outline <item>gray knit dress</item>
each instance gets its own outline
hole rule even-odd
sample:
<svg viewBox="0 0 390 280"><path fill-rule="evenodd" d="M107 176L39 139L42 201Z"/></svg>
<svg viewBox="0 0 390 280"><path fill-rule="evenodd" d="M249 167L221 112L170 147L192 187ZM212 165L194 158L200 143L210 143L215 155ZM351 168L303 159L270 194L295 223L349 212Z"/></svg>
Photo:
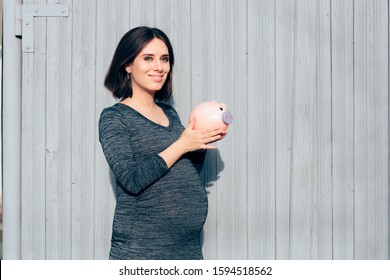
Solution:
<svg viewBox="0 0 390 280"><path fill-rule="evenodd" d="M169 120L168 127L161 126L151 121L127 105L118 103L102 111L99 122L99 138L107 161L116 178L116 207L114 216L110 255L110 259L203 259L200 241L200 234L206 218L208 208L206 191L200 180L197 164L203 164L204 152L195 152L186 154L181 158L169 169L164 161L158 154L178 139L184 129L177 114L173 107L165 104L157 104L162 108Z"/></svg>

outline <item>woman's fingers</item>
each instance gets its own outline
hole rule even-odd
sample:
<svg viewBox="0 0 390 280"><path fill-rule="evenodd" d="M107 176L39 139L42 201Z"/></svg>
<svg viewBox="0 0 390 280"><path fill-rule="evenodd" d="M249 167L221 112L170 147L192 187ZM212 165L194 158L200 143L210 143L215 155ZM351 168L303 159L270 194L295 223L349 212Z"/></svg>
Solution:
<svg viewBox="0 0 390 280"><path fill-rule="evenodd" d="M224 132L222 131L218 128L217 130L212 131L205 134L205 137L209 140L206 140L212 142L222 139L224 136Z"/></svg>
<svg viewBox="0 0 390 280"><path fill-rule="evenodd" d="M210 144L219 140L223 138L226 133L218 127L213 129L204 129L196 130L194 129L196 121L196 119L191 119L187 127L183 133L182 132L181 141L185 146L187 151L192 151L200 149L217 149L216 146Z"/></svg>

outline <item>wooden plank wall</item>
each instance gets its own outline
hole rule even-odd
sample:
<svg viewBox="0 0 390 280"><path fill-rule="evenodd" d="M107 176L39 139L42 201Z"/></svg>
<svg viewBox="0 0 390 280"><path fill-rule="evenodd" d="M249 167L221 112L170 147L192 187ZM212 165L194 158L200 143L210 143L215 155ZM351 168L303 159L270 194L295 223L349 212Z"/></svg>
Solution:
<svg viewBox="0 0 390 280"><path fill-rule="evenodd" d="M173 103L185 125L192 107L203 101L216 100L225 102L236 117L225 140L218 143L219 151L208 152L202 178L209 194L209 213L203 233L203 250L206 259L389 259L389 1L339 0L119 0L24 0L25 4L68 4L71 12L68 18L35 18L35 53L23 53L22 156L22 259L107 259L110 243L112 219L115 203L113 186L114 180L102 154L97 134L97 123L101 110L116 102L103 87L103 80L118 41L125 32L138 25L156 26L164 30L172 40L176 57Z"/></svg>

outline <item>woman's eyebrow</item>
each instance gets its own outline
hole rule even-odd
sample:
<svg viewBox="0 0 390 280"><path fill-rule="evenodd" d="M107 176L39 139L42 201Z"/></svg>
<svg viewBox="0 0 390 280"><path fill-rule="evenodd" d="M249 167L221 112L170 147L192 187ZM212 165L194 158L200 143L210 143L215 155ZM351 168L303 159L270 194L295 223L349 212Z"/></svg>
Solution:
<svg viewBox="0 0 390 280"><path fill-rule="evenodd" d="M152 54L146 53L141 56L155 56L155 54ZM168 56L169 58L169 54L164 54L160 56L163 57Z"/></svg>

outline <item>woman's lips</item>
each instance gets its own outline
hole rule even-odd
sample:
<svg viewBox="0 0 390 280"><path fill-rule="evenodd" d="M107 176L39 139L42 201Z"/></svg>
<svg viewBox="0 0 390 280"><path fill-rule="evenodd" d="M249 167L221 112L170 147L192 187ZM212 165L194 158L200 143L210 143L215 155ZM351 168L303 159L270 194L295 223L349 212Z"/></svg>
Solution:
<svg viewBox="0 0 390 280"><path fill-rule="evenodd" d="M148 75L153 81L157 82L161 82L163 79L163 75Z"/></svg>

